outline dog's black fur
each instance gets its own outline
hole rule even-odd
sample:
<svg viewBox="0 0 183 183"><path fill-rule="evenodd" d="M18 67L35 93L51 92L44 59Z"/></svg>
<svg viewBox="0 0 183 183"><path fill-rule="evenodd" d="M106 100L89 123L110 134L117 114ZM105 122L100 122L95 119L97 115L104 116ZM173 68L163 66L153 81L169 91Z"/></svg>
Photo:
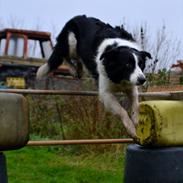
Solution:
<svg viewBox="0 0 183 183"><path fill-rule="evenodd" d="M75 17L68 22L66 24L61 32L57 38L57 43L54 49L53 53L49 59L48 63L50 67L50 71L54 70L62 63L64 58L69 62L73 59L77 60L81 59L83 63L91 74L92 74L93 78L98 79L98 74L96 66L95 57L97 53L97 49L100 44L104 39L109 38L120 38L132 41L135 41L132 36L131 34L130 34L121 27L116 27L114 28L108 24L106 24L95 18L89 18L84 15L83 16L79 16ZM70 58L68 40L68 36L69 32L74 32L76 39L78 43L77 46L77 55L74 56L77 58ZM106 51L115 47L117 46L115 45L111 45L106 48ZM80 73L77 74L80 75Z"/></svg>
<svg viewBox="0 0 183 183"><path fill-rule="evenodd" d="M109 107L113 112L121 117L123 121L126 120L125 126L131 135L136 136L130 120L123 109L112 95L112 89L111 85L120 85L124 80L129 82L133 85L143 84L145 81L145 77L142 72L145 67L145 61L147 57L151 58L150 53L141 50L138 46L131 34L124 30L123 27L114 27L95 18L88 17L84 16L77 16L68 21L57 38L57 42L47 64L41 67L38 71L37 76L39 77L56 69L65 60L73 66L76 70L78 77L82 77L82 64L86 67L91 74L99 83L99 93L105 105ZM132 95L135 99L134 110L137 110L137 90L132 87ZM138 122L134 122L136 117L132 120L135 125Z"/></svg>

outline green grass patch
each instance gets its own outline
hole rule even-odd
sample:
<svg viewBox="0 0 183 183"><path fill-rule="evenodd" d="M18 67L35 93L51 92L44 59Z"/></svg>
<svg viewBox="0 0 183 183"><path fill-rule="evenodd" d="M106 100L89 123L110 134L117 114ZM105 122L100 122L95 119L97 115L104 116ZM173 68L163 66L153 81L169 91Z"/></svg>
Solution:
<svg viewBox="0 0 183 183"><path fill-rule="evenodd" d="M123 153L119 154L110 153L100 154L93 154L71 155L61 153L53 148L45 147L27 147L19 150L6 152L8 172L9 183L121 183L123 178L123 173L124 157Z"/></svg>

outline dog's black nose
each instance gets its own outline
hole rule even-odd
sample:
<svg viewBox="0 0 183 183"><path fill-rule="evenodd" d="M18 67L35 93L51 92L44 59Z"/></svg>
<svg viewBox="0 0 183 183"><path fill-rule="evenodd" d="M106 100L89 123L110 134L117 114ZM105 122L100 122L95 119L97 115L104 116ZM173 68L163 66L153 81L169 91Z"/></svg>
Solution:
<svg viewBox="0 0 183 183"><path fill-rule="evenodd" d="M146 78L144 77L138 77L137 84L138 85L142 85L146 82Z"/></svg>

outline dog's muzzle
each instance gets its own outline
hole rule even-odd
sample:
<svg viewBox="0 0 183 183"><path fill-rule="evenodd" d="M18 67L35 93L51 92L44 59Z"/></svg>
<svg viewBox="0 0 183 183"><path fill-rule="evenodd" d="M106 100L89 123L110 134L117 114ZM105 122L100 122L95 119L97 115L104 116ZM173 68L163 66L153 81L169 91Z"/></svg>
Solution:
<svg viewBox="0 0 183 183"><path fill-rule="evenodd" d="M142 85L146 82L146 78L143 76L139 77L138 77L137 81L137 85Z"/></svg>

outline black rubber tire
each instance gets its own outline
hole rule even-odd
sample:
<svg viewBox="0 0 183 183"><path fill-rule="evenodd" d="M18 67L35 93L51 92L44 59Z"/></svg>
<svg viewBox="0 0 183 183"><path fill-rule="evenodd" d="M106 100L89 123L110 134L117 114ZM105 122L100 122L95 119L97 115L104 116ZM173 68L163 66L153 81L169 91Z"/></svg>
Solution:
<svg viewBox="0 0 183 183"><path fill-rule="evenodd" d="M125 167L124 178L124 183L183 183L183 147L176 147L154 148L147 148L134 144L133 145L129 145L127 148L126 157Z"/></svg>
<svg viewBox="0 0 183 183"><path fill-rule="evenodd" d="M7 172L6 162L6 158L4 154L1 152L0 153L0 183L8 183Z"/></svg>

